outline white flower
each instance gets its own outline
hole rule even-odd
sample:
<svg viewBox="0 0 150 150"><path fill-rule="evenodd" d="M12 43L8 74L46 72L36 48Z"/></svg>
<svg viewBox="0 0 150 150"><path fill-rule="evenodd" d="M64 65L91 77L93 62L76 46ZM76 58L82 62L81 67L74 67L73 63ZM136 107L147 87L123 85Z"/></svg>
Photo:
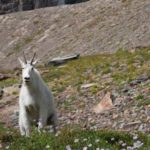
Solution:
<svg viewBox="0 0 150 150"><path fill-rule="evenodd" d="M84 137L83 141L87 141L86 137L85 139Z"/></svg>
<svg viewBox="0 0 150 150"><path fill-rule="evenodd" d="M96 138L95 143L97 143L101 140L97 139Z"/></svg>
<svg viewBox="0 0 150 150"><path fill-rule="evenodd" d="M79 139L75 139L74 142L74 143L78 143L79 141Z"/></svg>
<svg viewBox="0 0 150 150"><path fill-rule="evenodd" d="M126 143L122 143L122 147L125 147L127 144Z"/></svg>
<svg viewBox="0 0 150 150"><path fill-rule="evenodd" d="M49 149L50 147L50 145L46 145L46 147L44 148Z"/></svg>
<svg viewBox="0 0 150 150"><path fill-rule="evenodd" d="M5 147L5 149L9 149L9 145Z"/></svg>
<svg viewBox="0 0 150 150"><path fill-rule="evenodd" d="M50 129L49 132L52 133L55 131L52 129Z"/></svg>
<svg viewBox="0 0 150 150"><path fill-rule="evenodd" d="M88 147L92 147L92 144L89 144Z"/></svg>
<svg viewBox="0 0 150 150"><path fill-rule="evenodd" d="M66 148L66 150L71 150L71 149L70 145L67 145Z"/></svg>
<svg viewBox="0 0 150 150"><path fill-rule="evenodd" d="M57 132L55 135L56 137L60 135L61 133L62 132L58 131Z"/></svg>
<svg viewBox="0 0 150 150"><path fill-rule="evenodd" d="M83 150L87 150L88 148L87 147L83 147Z"/></svg>

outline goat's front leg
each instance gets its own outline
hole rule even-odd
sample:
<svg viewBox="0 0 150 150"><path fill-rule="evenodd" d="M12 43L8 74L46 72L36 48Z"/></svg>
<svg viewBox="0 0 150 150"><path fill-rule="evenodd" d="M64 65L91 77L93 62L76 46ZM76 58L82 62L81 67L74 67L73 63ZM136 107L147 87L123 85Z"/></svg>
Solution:
<svg viewBox="0 0 150 150"><path fill-rule="evenodd" d="M31 129L31 123L28 115L24 108L22 108L19 113L19 123L20 131L21 135L29 136Z"/></svg>
<svg viewBox="0 0 150 150"><path fill-rule="evenodd" d="M53 127L55 134L57 132L56 128L58 124L58 120L57 115L58 114L54 113L51 119Z"/></svg>
<svg viewBox="0 0 150 150"><path fill-rule="evenodd" d="M39 117L38 128L39 131L46 125L47 121L47 110L45 108L41 108L40 111Z"/></svg>

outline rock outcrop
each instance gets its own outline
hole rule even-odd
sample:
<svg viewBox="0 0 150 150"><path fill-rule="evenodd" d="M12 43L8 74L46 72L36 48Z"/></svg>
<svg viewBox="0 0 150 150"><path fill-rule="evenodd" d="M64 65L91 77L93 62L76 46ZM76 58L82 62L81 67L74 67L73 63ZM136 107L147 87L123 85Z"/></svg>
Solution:
<svg viewBox="0 0 150 150"><path fill-rule="evenodd" d="M0 0L0 14L3 14L13 12L18 11L19 1L20 0Z"/></svg>
<svg viewBox="0 0 150 150"><path fill-rule="evenodd" d="M38 8L46 7L50 6L54 6L66 4L72 4L82 2L88 1L86 0L0 0L0 14L2 14L14 12L19 11L30 10Z"/></svg>

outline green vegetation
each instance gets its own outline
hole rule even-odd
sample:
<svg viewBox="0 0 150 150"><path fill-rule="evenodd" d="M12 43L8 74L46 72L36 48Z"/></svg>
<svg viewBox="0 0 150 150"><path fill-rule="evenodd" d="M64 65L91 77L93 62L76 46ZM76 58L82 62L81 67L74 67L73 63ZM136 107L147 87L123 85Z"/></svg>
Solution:
<svg viewBox="0 0 150 150"><path fill-rule="evenodd" d="M137 99L138 106L141 106L150 105L150 99L148 98L144 98L146 97L142 94L140 94L136 96L135 99L136 101Z"/></svg>
<svg viewBox="0 0 150 150"><path fill-rule="evenodd" d="M2 80L0 83L0 87L5 87L10 86L14 84L19 82L17 78L9 78L5 80Z"/></svg>
<svg viewBox="0 0 150 150"><path fill-rule="evenodd" d="M33 132L31 137L25 138L27 137L21 137L17 132L11 131L0 126L0 140L3 146L4 144L6 148L8 145L10 150L20 150L22 149L27 150L31 149L32 150L39 150L43 149L56 150L65 150L67 145L69 145L73 150L78 149L83 149L83 147L88 147L88 149L93 150L97 148L108 148L111 150L118 150L122 147L122 143L124 143L128 146L132 146L134 142L133 137L134 136L129 134L129 133L105 130L93 131L87 131L81 130L77 128L72 129L71 127L66 127L60 131L58 135L56 136L55 134L47 132L39 133L36 131ZM141 149L145 150L150 148L150 137L145 136L142 134L138 134L139 140L144 143L145 146Z"/></svg>
<svg viewBox="0 0 150 150"><path fill-rule="evenodd" d="M146 47L148 48L138 49L134 51L136 52L132 52L124 50L120 50L113 54L105 54L90 56L81 57L80 59L73 61L69 62L64 66L59 68L57 67L51 67L47 68L48 72L45 74L43 74L45 80L50 83L50 84L55 91L57 91L58 87L64 87L60 89L65 91L65 87L66 87L70 85L80 90L80 86L85 83L98 83L99 85L100 86L96 87L97 91L101 89L106 87L111 88L112 83L117 86L119 87L133 80L137 77L141 75L149 75L150 73L149 67L147 62L150 60L150 47ZM104 81L105 76L107 76L105 80ZM59 89L58 92L60 91Z"/></svg>
<svg viewBox="0 0 150 150"><path fill-rule="evenodd" d="M141 94L137 96L136 99L136 100L140 100L144 99L144 95Z"/></svg>
<svg viewBox="0 0 150 150"><path fill-rule="evenodd" d="M59 92L63 91L67 86L71 85L71 86L79 88L81 84L95 82L95 83L99 83L100 86L95 88L100 89L103 87L109 86L109 84L114 84L119 86L124 84L125 83L129 82L137 77L137 76L146 74L150 75L150 72L149 67L147 62L150 60L150 47L145 48L135 50L135 52L131 52L126 50L118 50L116 53L112 54L104 54L81 57L80 58L80 59L69 62L65 66L61 67L55 67L51 66L46 68L41 68L40 66L40 70L46 71L46 73L43 73L44 79L44 80L52 85L52 89ZM110 82L103 83L103 78L105 75L109 75L108 78L112 78L112 82L110 79ZM12 84L16 81L14 80L6 80L6 84L12 82ZM31 36L30 38L25 40L26 42L31 41ZM19 46L17 46L17 50Z"/></svg>
<svg viewBox="0 0 150 150"><path fill-rule="evenodd" d="M143 99L139 101L138 102L138 106L141 106L150 105L150 99Z"/></svg>

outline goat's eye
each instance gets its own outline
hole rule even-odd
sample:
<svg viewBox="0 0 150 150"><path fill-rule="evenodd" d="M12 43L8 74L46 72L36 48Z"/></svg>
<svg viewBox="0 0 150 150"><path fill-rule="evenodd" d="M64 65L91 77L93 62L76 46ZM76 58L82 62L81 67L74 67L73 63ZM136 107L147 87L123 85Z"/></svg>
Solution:
<svg viewBox="0 0 150 150"><path fill-rule="evenodd" d="M31 70L33 71L34 69L32 66Z"/></svg>

